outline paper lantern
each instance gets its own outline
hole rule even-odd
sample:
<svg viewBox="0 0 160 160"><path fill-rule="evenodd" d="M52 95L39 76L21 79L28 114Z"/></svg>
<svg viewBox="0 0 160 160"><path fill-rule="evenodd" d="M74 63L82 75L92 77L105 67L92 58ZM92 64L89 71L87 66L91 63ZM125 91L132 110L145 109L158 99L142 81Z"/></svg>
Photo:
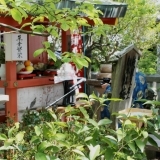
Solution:
<svg viewBox="0 0 160 160"><path fill-rule="evenodd" d="M28 59L27 52L27 35L25 34L20 34L15 33L11 34L6 34L4 35L5 51L5 60L8 61L23 61Z"/></svg>

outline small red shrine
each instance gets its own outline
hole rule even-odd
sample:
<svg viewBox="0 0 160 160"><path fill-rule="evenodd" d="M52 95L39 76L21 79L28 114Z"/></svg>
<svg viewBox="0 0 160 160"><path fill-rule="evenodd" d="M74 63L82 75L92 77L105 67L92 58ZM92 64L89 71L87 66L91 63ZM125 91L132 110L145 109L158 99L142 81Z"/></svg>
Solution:
<svg viewBox="0 0 160 160"><path fill-rule="evenodd" d="M63 95L63 90L62 86L56 85L55 85L53 81L50 81L50 78L52 78L52 76L48 76L36 77L32 79L17 79L16 65L16 61L9 60L11 61L6 61L6 80L1 80L0 83L0 87L5 89L5 94L10 96L9 97L9 101L6 102L5 107L5 111L1 112L0 117L0 122L4 121L6 118L6 116L14 117L15 121L19 120L18 116L18 112L19 108L18 103L25 104L23 100L27 101L24 97L25 97L25 93L26 94L30 95L28 101L29 101L34 102L36 99L35 95L38 95L42 90L42 94L38 96L42 99L38 101L40 102L43 98L43 94L49 93L53 95L53 91L56 96L60 96L60 93L56 94L55 91L57 91L61 90ZM48 56L44 53L36 57L37 58L33 57L33 52L38 49L43 47L42 46L42 42L47 40L47 37L37 36L39 35L33 36L29 33L27 36L27 56L29 60L33 63L42 62L46 63L48 60ZM109 11L107 9L107 5L103 5L102 9L105 13L104 17L101 18L104 24L114 25L116 24L119 17L123 17L125 15L127 6L126 4L121 6L122 5L116 4L114 10L112 9L113 5L108 5ZM0 30L5 32L12 31L13 29L6 26L7 25L14 26L12 27L19 28L24 24L31 21L31 16L26 19L20 24L19 24L9 16L5 16L1 15L0 18ZM68 39L76 35L70 35L70 33L68 32L62 31L62 52L64 52L68 50ZM44 21L39 23L47 24L49 20L45 19L44 20ZM94 24L92 20L87 19L90 24ZM46 97L45 101L53 101L53 99L48 100ZM36 92L34 87L43 87L41 88L37 88ZM24 105L24 107L29 107L28 105L26 106ZM43 86L47 86L44 89ZM116 13L120 13L121 14L116 14Z"/></svg>

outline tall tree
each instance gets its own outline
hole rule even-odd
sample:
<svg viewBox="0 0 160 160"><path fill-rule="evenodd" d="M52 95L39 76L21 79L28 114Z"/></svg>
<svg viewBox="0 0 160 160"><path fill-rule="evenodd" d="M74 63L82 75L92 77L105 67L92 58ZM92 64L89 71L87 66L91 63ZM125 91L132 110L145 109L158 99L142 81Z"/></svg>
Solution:
<svg viewBox="0 0 160 160"><path fill-rule="evenodd" d="M157 16L159 8L157 4L150 0L117 0L115 1L126 3L128 4L128 7L127 12L124 18L120 19L119 20L117 25L116 26L112 26L104 25L94 29L94 33L98 33L88 37L92 40L92 44L89 44L87 49L91 52L92 52L92 58L95 63L96 64L100 64L101 61L107 61L108 59L115 51L120 50L124 48L130 44L133 43L137 46L137 48L141 50L144 54L142 54L142 58L143 60L146 56L147 50L155 46L155 45L159 40L158 34L160 30L160 25L156 21ZM139 66L143 66L143 62L139 62L142 64ZM105 32L105 37L103 32ZM98 38L97 34L99 34Z"/></svg>

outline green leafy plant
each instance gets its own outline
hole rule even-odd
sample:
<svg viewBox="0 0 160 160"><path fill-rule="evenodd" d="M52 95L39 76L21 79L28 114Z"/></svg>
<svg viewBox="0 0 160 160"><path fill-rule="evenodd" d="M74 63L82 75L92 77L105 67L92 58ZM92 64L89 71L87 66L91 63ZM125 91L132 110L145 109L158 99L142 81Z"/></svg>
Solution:
<svg viewBox="0 0 160 160"><path fill-rule="evenodd" d="M137 127L136 124L130 121L127 116L122 115L124 119L121 127L116 130L110 128L112 121L108 119L103 119L97 122L89 116L88 112L84 106L76 108L69 106L65 108L64 112L59 113L55 112L50 109L48 110L42 109L42 111L36 111L27 110L23 117L23 121L7 127L1 131L0 136L0 153L1 157L13 160L18 160L16 159L25 160L65 160L72 159L83 160L81 159L90 160L101 160L101 158L113 160L140 160L146 157L144 150L147 143L148 142L155 146L157 146L155 141L149 136L148 131L148 125L144 125L144 127L140 128ZM85 94L80 96L78 96L79 100L87 102L88 98ZM66 116L66 121L61 121L62 116ZM98 98L93 95L89 98L94 99ZM145 124L149 121L144 117L144 122ZM156 131L152 129L152 132ZM103 99L101 102L103 103Z"/></svg>

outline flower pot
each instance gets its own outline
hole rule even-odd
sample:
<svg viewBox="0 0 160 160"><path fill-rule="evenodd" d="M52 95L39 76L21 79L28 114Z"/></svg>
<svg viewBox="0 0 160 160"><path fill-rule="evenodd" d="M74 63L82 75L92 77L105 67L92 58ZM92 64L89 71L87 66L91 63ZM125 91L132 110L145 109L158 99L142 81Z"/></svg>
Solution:
<svg viewBox="0 0 160 160"><path fill-rule="evenodd" d="M6 65L5 64L1 64L0 69L0 74L1 80L6 80Z"/></svg>
<svg viewBox="0 0 160 160"><path fill-rule="evenodd" d="M103 73L111 73L112 71L112 64L101 64L100 67L100 72Z"/></svg>

